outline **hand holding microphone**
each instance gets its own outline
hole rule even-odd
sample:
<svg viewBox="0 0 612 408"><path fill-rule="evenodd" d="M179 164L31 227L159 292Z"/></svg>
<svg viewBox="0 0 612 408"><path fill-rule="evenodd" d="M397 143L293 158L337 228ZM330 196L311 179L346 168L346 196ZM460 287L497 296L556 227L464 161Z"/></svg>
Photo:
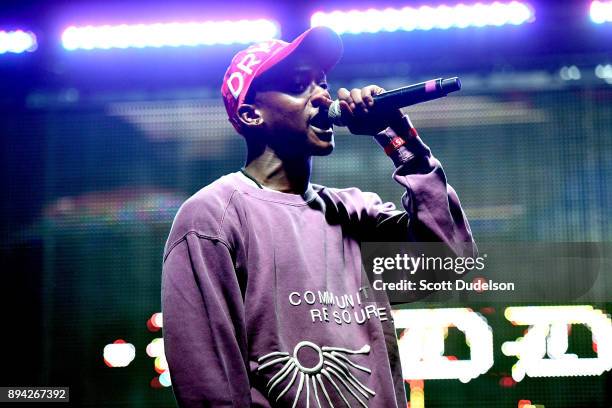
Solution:
<svg viewBox="0 0 612 408"><path fill-rule="evenodd" d="M329 104L327 114L328 123L338 126L347 126L352 134L375 135L390 125L393 129L395 123L400 123L403 116L399 108L443 97L462 88L458 77L446 79L439 78L389 91L375 85L370 85L360 89L355 88L350 91L345 88L338 89L338 99Z"/></svg>

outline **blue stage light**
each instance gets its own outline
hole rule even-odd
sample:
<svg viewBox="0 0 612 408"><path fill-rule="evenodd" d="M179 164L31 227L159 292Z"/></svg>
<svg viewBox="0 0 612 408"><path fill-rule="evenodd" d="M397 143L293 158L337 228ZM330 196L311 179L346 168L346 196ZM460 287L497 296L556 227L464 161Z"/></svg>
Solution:
<svg viewBox="0 0 612 408"><path fill-rule="evenodd" d="M262 41L278 37L279 32L278 25L273 21L262 19L256 20L226 21L213 21L197 23L168 23L109 26L111 25L78 27L72 26L65 29L62 35L62 43L64 48L68 50L83 49L87 50L96 49L127 48L195 46L220 44L247 43Z"/></svg>
<svg viewBox="0 0 612 408"><path fill-rule="evenodd" d="M612 1L605 1L607 2L599 1L592 1L590 8L590 16L591 20L595 23L600 24L607 22L612 22Z"/></svg>
<svg viewBox="0 0 612 408"><path fill-rule="evenodd" d="M36 36L31 32L19 30L13 31L0 31L0 54L9 53L15 53L32 52L36 50L37 46Z"/></svg>
<svg viewBox="0 0 612 408"><path fill-rule="evenodd" d="M599 78L603 80L607 83L611 85L612 85L612 64L599 64L595 69L595 75Z"/></svg>
<svg viewBox="0 0 612 408"><path fill-rule="evenodd" d="M526 3L514 1L508 3L495 2L490 4L480 4L468 5L460 4L452 6L443 5L437 6L406 7L401 9L388 8L381 10L376 9L343 11L321 12L314 13L311 18L311 26L328 26L340 34L349 33L354 34L367 32L424 30L509 25L517 25L536 20L534 10Z"/></svg>

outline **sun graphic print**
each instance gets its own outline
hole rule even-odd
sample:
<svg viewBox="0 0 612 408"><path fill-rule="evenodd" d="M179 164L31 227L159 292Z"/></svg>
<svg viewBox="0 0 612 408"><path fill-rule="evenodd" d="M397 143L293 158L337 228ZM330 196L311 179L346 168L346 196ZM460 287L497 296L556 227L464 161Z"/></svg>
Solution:
<svg viewBox="0 0 612 408"><path fill-rule="evenodd" d="M283 364L281 368L271 377L266 386L268 397L272 399L276 394L275 401L279 401L292 387L297 387L292 407L296 407L301 394L305 392L306 408L313 407L322 408L321 401L324 397L330 407L334 407L330 395L338 395L348 407L355 406L355 402L351 404L349 400L355 401L363 407L367 407L368 400L376 393L359 381L352 371L356 370L371 374L370 369L351 361L350 356L358 354L369 354L370 346L366 344L360 350L352 350L339 347L319 346L309 341L301 341L295 347L291 356L288 352L279 351L266 354L258 359L259 366L257 371L272 370L279 364ZM304 348L310 348L317 354L318 360L316 364L310 367L303 364L298 357L298 353Z"/></svg>

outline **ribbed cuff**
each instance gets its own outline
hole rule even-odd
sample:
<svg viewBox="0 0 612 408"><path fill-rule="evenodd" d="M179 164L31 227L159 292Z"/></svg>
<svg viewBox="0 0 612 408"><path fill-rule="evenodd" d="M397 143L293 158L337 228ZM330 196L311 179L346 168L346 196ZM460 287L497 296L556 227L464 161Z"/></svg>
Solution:
<svg viewBox="0 0 612 408"><path fill-rule="evenodd" d="M428 148L420 139L417 131L412 125L408 116L404 115L400 123L393 128L389 127L377 134L374 138L392 160L396 167L403 165L415 157L424 157L429 156L430 152Z"/></svg>

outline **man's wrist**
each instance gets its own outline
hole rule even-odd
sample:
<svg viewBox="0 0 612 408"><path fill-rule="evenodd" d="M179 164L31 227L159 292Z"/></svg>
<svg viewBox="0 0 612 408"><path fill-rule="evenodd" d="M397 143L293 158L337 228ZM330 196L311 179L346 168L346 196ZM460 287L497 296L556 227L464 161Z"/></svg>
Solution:
<svg viewBox="0 0 612 408"><path fill-rule="evenodd" d="M377 134L374 138L383 149L386 155L392 160L396 167L398 167L402 164L410 160L414 156L406 147L407 141L395 133L390 127Z"/></svg>
<svg viewBox="0 0 612 408"><path fill-rule="evenodd" d="M408 115L403 115L388 127L375 135L374 136L375 139L384 150L386 154L390 156L413 139L418 138L418 133L410 121Z"/></svg>
<svg viewBox="0 0 612 408"><path fill-rule="evenodd" d="M429 150L422 142L418 136L418 132L412 125L407 115L405 115L398 122L378 133L374 138L392 160L397 167L411 160L415 157L424 157L429 155Z"/></svg>
<svg viewBox="0 0 612 408"><path fill-rule="evenodd" d="M393 120L389 125L389 128L397 135L407 141L418 136L418 132L411 122L408 115L405 114Z"/></svg>

